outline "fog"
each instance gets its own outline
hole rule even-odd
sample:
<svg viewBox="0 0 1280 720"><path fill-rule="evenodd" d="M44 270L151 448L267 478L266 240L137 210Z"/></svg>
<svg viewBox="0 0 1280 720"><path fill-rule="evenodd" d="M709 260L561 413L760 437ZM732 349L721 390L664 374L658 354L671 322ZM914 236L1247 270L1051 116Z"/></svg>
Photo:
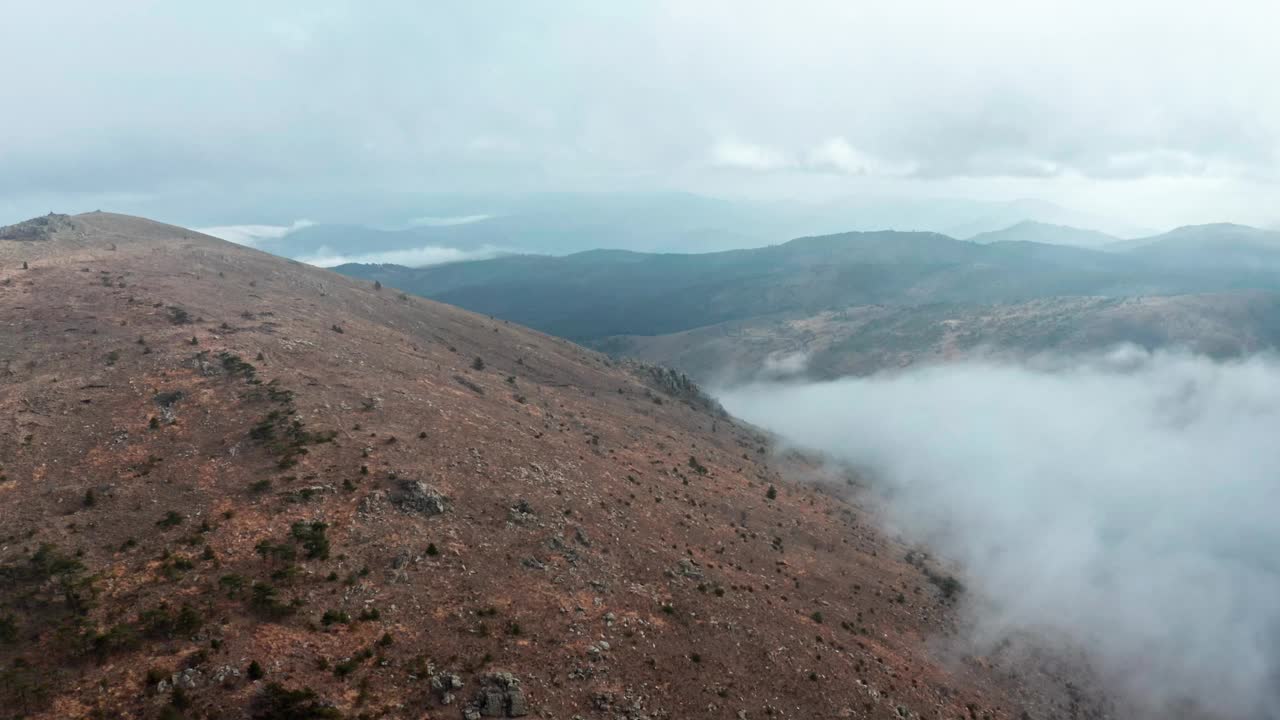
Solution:
<svg viewBox="0 0 1280 720"><path fill-rule="evenodd" d="M316 253L295 257L298 261L317 266L328 268L350 263L373 264L391 264L409 267L422 267L439 264L492 258L502 253L501 249L489 247L469 250L437 246L425 246L417 248L354 254L346 254L326 248L320 248Z"/></svg>
<svg viewBox="0 0 1280 720"><path fill-rule="evenodd" d="M1280 717L1278 674L1280 617L1280 443L1280 362L1269 356L1222 363L1189 354L1155 353L1126 348L1084 359L1046 359L1018 364L979 362L919 368L867 378L808 384L770 382L726 390L719 397L730 412L774 431L791 443L824 451L861 469L884 502L885 524L957 565L968 589L962 605L972 616L972 641L992 641L1017 630L1069 637L1092 652L1097 669L1120 691L1158 713L1186 701L1234 717Z"/></svg>

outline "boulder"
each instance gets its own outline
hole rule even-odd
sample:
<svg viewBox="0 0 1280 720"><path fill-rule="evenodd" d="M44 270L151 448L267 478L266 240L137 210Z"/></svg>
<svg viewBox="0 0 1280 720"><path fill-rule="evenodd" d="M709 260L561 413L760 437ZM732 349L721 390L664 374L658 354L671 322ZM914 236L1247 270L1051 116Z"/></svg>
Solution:
<svg viewBox="0 0 1280 720"><path fill-rule="evenodd" d="M448 511L449 507L447 498L435 489L420 481L412 480L401 480L391 499L392 503L403 511L432 516L441 514Z"/></svg>

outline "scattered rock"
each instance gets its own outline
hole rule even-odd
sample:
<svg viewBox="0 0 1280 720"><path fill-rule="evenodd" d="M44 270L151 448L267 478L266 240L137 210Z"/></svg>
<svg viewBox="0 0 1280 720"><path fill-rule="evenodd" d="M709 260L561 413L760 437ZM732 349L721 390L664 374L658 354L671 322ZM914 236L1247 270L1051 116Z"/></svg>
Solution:
<svg viewBox="0 0 1280 720"><path fill-rule="evenodd" d="M381 503L387 498L383 491L378 490L371 493L362 498L358 504L356 511L363 515L379 515Z"/></svg>
<svg viewBox="0 0 1280 720"><path fill-rule="evenodd" d="M522 499L509 508L508 520L515 524L524 524L533 521L536 515L532 507L527 501Z"/></svg>
<svg viewBox="0 0 1280 720"><path fill-rule="evenodd" d="M229 684L240 677L240 669L228 665L224 665L217 668L211 676L212 682L216 684Z"/></svg>
<svg viewBox="0 0 1280 720"><path fill-rule="evenodd" d="M688 558L682 558L678 563L677 568L673 571L677 575L700 580L703 576L703 572L696 562Z"/></svg>
<svg viewBox="0 0 1280 720"><path fill-rule="evenodd" d="M445 672L435 673L430 675L430 683L432 690L437 696L443 705L448 705L452 704L455 698L453 692L464 687L464 682L457 674Z"/></svg>
<svg viewBox="0 0 1280 720"><path fill-rule="evenodd" d="M157 685L157 691L163 693L175 688L190 689L195 689L203 682L203 674L198 670L194 668L188 668L177 672L173 673L169 679L160 681Z"/></svg>

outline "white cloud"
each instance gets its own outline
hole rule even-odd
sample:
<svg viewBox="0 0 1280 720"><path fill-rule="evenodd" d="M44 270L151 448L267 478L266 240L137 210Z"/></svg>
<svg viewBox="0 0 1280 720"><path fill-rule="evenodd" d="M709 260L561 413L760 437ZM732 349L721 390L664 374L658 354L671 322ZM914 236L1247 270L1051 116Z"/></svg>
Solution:
<svg viewBox="0 0 1280 720"><path fill-rule="evenodd" d="M320 248L313 254L297 257L298 261L321 267L332 267L349 263L374 264L392 264L410 267L421 267L460 261L485 259L497 256L503 252L499 248L488 247L467 251L447 247L425 246L419 248L362 254L341 254L324 247Z"/></svg>
<svg viewBox="0 0 1280 720"><path fill-rule="evenodd" d="M997 642L1011 632L1031 631L1056 640L1065 635L1090 651L1100 670L1133 700L1147 705L1156 717L1183 716L1187 699L1215 718L1280 717L1280 603L1279 547L1280 455L1276 451L1276 428L1280 426L1280 362L1270 356L1223 363L1179 353L1150 354L1130 348L1105 356L1076 360L1046 359L1020 365L973 362L818 384L765 384L727 391L720 398L730 412L862 469L882 498L890 527L959 564L968 592L963 605L976 622L975 642Z"/></svg>
<svg viewBox="0 0 1280 720"><path fill-rule="evenodd" d="M199 232L239 244L251 246L262 240L281 238L296 231L316 224L306 219L296 221L289 225L274 225L256 224L217 226L210 227L194 228Z"/></svg>
<svg viewBox="0 0 1280 720"><path fill-rule="evenodd" d="M409 221L410 226L442 227L469 224L486 220L493 216L485 214L475 214L477 215L455 216L427 216L414 218Z"/></svg>
<svg viewBox="0 0 1280 720"><path fill-rule="evenodd" d="M915 165L911 163L892 164L852 146L844 137L834 137L820 144L808 153L807 164L810 168L821 171L827 170L849 175L908 175L915 171Z"/></svg>
<svg viewBox="0 0 1280 720"><path fill-rule="evenodd" d="M809 360L808 353L801 351L774 353L765 358L762 365L762 375L767 378L783 378L797 375L802 373L806 370Z"/></svg>
<svg viewBox="0 0 1280 720"><path fill-rule="evenodd" d="M807 150L791 151L730 138L717 140L710 150L711 165L721 168L758 172L792 171L829 173L854 176L908 176L917 169L914 163L892 163L855 147L846 138L837 136L821 142Z"/></svg>
<svg viewBox="0 0 1280 720"><path fill-rule="evenodd" d="M713 144L710 154L711 162L716 167L757 171L766 171L782 169L793 165L792 161L781 151L761 145L753 144L730 138L722 138Z"/></svg>

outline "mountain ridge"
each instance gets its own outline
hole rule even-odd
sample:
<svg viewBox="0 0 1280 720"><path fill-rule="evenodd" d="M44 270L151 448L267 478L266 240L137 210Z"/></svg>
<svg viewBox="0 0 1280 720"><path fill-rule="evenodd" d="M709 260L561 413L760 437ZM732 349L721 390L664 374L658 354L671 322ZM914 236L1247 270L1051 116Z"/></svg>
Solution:
<svg viewBox="0 0 1280 720"><path fill-rule="evenodd" d="M1022 241L976 243L927 232L878 231L806 237L767 247L702 254L663 254L605 251L559 256L515 256L421 268L345 265L337 271L381 282L578 340L594 340L615 335L656 335L777 312L815 312L866 304L973 303L1021 302L1052 296L1136 296L1280 289L1280 278L1268 272L1273 265L1280 268L1280 246L1248 247L1208 263L1197 248L1181 252L1157 252L1189 231L1161 235L1126 253Z"/></svg>
<svg viewBox="0 0 1280 720"><path fill-rule="evenodd" d="M31 717L214 715L284 717L622 714L636 718L688 717L714 704L722 714L900 717L903 712L1016 718L1020 708L1080 701L1083 672L1066 685L1059 673L1026 666L1016 684L985 668L1013 659L1001 653L953 666L924 639L952 633L962 590L945 565L877 532L870 510L785 475L843 485L857 480L795 453L772 453L769 438L701 404L685 378L645 366L624 366L564 340L177 228L126 216L95 213L74 217L48 241L0 240L0 529L0 698L12 712Z"/></svg>

